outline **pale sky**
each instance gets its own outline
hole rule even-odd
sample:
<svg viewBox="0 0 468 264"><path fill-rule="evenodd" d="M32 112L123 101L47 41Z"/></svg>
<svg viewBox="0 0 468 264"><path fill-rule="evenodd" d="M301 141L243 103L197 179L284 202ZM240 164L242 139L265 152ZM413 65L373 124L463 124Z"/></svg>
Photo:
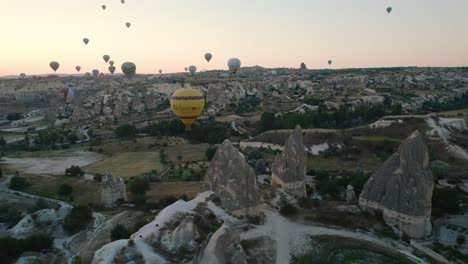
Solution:
<svg viewBox="0 0 468 264"><path fill-rule="evenodd" d="M53 59L61 63L58 73L75 73L74 67L80 64L82 73L97 69L107 73L107 66L101 57L107 53L116 63L118 73L123 61L133 61L137 66L137 73L156 73L160 68L165 72L181 72L185 66L196 65L199 70L225 69L228 58L236 57L242 60L242 66L287 67L298 68L302 61L311 69L327 68L327 59L333 59L333 68L383 67L404 66L468 66L468 0L235 0L127 0L123 6L119 0L0 0L0 22L2 34L0 42L0 75L12 75L24 72L29 75L52 73L48 63ZM207 63L202 56L207 52L213 53L212 63ZM86 47L81 40L87 36L91 41ZM393 6L393 11L389 16L385 10L387 6ZM129 30L125 26L126 21L133 23ZM104 4L108 6L104 12L100 6Z"/></svg>

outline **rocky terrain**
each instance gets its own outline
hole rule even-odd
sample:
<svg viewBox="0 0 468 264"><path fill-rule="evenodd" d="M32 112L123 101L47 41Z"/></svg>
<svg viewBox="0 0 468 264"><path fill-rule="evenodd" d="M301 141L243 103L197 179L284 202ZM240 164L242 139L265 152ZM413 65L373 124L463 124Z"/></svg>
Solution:
<svg viewBox="0 0 468 264"><path fill-rule="evenodd" d="M377 210L383 212L383 217L387 223L397 228L412 238L421 238L430 235L432 231L431 218L431 201L434 185L434 181L431 170L429 166L429 156L427 147L420 132L416 131L402 144L397 152L385 162L383 166L373 175L367 181L359 198L359 204L362 209L367 210Z"/></svg>

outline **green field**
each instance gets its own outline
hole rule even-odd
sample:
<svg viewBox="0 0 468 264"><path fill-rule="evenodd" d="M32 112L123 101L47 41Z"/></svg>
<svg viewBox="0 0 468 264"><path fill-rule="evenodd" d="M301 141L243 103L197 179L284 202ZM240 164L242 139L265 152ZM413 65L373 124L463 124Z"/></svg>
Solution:
<svg viewBox="0 0 468 264"><path fill-rule="evenodd" d="M357 136L352 138L352 139L358 141L365 141L376 142L380 142L387 141L397 143L402 143L402 140L390 137L380 136Z"/></svg>
<svg viewBox="0 0 468 264"><path fill-rule="evenodd" d="M291 263L296 264L312 264L355 263L386 264L411 264L412 262L404 256L397 252L379 246L370 242L334 236L319 236L310 238L310 252L302 256L295 257Z"/></svg>
<svg viewBox="0 0 468 264"><path fill-rule="evenodd" d="M133 176L137 176L150 171L154 169L159 170L162 168L159 158L159 152L125 152L104 159L100 161L94 163L83 168L83 170L87 173L95 174L98 173L102 174L107 173L111 173L115 176L119 176L125 179L127 179Z"/></svg>
<svg viewBox="0 0 468 264"><path fill-rule="evenodd" d="M96 183L80 178L76 178L65 176L54 176L32 175L25 175L28 181L32 185L26 188L25 192L47 197L59 198L57 194L60 185L65 184L72 186L73 190L71 195L73 199L72 203L76 205L77 204L90 204L88 203L96 204L100 204L100 194L101 196L100 187ZM67 197L62 199L68 202Z"/></svg>

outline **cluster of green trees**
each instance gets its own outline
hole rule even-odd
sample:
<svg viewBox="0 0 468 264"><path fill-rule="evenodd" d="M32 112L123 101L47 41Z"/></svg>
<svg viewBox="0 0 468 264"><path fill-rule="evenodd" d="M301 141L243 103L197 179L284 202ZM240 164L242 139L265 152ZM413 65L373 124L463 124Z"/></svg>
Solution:
<svg viewBox="0 0 468 264"><path fill-rule="evenodd" d="M63 143L75 144L78 139L78 136L72 131L68 129L54 128L56 127L49 127L49 128L42 130L36 132L38 136L35 140L35 144L39 146L45 147L52 146L56 144L65 144Z"/></svg>
<svg viewBox="0 0 468 264"><path fill-rule="evenodd" d="M357 196L359 196L365 183L371 175L369 173L365 173L361 168L357 168L349 175L345 175L339 178L332 175L327 171L323 170L314 170L309 172L310 175L315 175L315 190L322 195L329 195L332 199L337 200L341 199L340 194L344 192L348 184L353 186Z"/></svg>
<svg viewBox="0 0 468 264"><path fill-rule="evenodd" d="M23 118L23 115L20 113L9 113L7 114L7 118L9 121L13 121L18 120Z"/></svg>
<svg viewBox="0 0 468 264"><path fill-rule="evenodd" d="M234 104L234 103L229 106L234 110L234 112L237 114L247 113L256 111L257 107L261 102L261 99L255 96L247 96L239 101L238 103Z"/></svg>
<svg viewBox="0 0 468 264"><path fill-rule="evenodd" d="M423 103L421 111L423 113L437 112L444 111L448 111L466 108L468 108L468 92L465 92L462 96L462 97L450 102L440 102L439 100L427 101Z"/></svg>
<svg viewBox="0 0 468 264"><path fill-rule="evenodd" d="M10 189L17 190L23 190L31 185L27 180L27 179L18 175L15 175L15 176L11 178L9 186Z"/></svg>
<svg viewBox="0 0 468 264"><path fill-rule="evenodd" d="M74 234L84 229L90 223L93 218L91 209L87 206L82 205L78 205L74 207L69 215L65 217L63 225L64 230L65 230L71 234Z"/></svg>
<svg viewBox="0 0 468 264"><path fill-rule="evenodd" d="M11 263L15 261L23 252L32 251L39 252L46 249L51 249L53 246L53 237L47 234L35 234L23 239L16 239L8 236L0 238L0 256L3 263Z"/></svg>
<svg viewBox="0 0 468 264"><path fill-rule="evenodd" d="M76 177L80 177L84 176L85 172L78 166L76 166L72 165L71 167L66 169L65 171L65 175L67 176Z"/></svg>
<svg viewBox="0 0 468 264"><path fill-rule="evenodd" d="M133 137L137 132L137 128L132 124L124 124L119 126L115 129L115 133L118 138L126 138Z"/></svg>
<svg viewBox="0 0 468 264"><path fill-rule="evenodd" d="M142 131L152 136L178 136L187 138L191 141L198 142L202 142L212 144L217 144L222 143L228 136L228 132L224 126L212 124L204 125L193 124L191 131L186 131L182 123L178 120L165 120L160 122L151 124L146 128Z"/></svg>
<svg viewBox="0 0 468 264"><path fill-rule="evenodd" d="M336 110L329 109L324 106L320 106L317 112L297 113L285 113L276 115L275 113L269 112L264 112L262 115L259 126L260 132L277 129L293 129L296 125L300 125L303 128L321 128L340 129L353 127L373 122L377 120L386 114L385 109L381 106L360 105L353 108L347 106L343 106Z"/></svg>

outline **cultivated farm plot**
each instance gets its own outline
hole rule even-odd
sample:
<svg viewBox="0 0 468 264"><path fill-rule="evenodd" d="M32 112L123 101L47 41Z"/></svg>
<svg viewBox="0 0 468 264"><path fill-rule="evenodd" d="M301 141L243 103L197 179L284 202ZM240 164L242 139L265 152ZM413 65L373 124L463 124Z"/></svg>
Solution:
<svg viewBox="0 0 468 264"><path fill-rule="evenodd" d="M206 160L205 153L210 144L180 144L178 145L174 145L167 148L165 150L168 160L169 160L177 164L179 161L178 157L180 156L182 158L180 162L182 163L189 162L202 161Z"/></svg>
<svg viewBox="0 0 468 264"><path fill-rule="evenodd" d="M96 174L97 173L103 174L107 173L111 173L115 176L119 176L125 179L127 179L133 176L137 176L150 171L154 169L159 171L162 167L159 158L159 152L125 152L108 157L83 168L86 173Z"/></svg>
<svg viewBox="0 0 468 264"><path fill-rule="evenodd" d="M197 182L161 182L157 183L151 183L150 188L146 194L149 202L157 202L161 199L167 196L174 196L178 198L184 194L188 196L189 200L193 198L200 192L201 188L201 183Z"/></svg>
<svg viewBox="0 0 468 264"><path fill-rule="evenodd" d="M77 178L66 176L32 175L21 175L26 177L27 181L32 184L24 190L24 191L29 193L47 197L59 198L57 192L62 184L70 185L73 189L71 196L73 197L73 204L77 205L78 204L86 205L90 203L95 204L99 204L101 195L100 188L97 183L81 178ZM62 199L68 202L67 198L62 197Z"/></svg>

